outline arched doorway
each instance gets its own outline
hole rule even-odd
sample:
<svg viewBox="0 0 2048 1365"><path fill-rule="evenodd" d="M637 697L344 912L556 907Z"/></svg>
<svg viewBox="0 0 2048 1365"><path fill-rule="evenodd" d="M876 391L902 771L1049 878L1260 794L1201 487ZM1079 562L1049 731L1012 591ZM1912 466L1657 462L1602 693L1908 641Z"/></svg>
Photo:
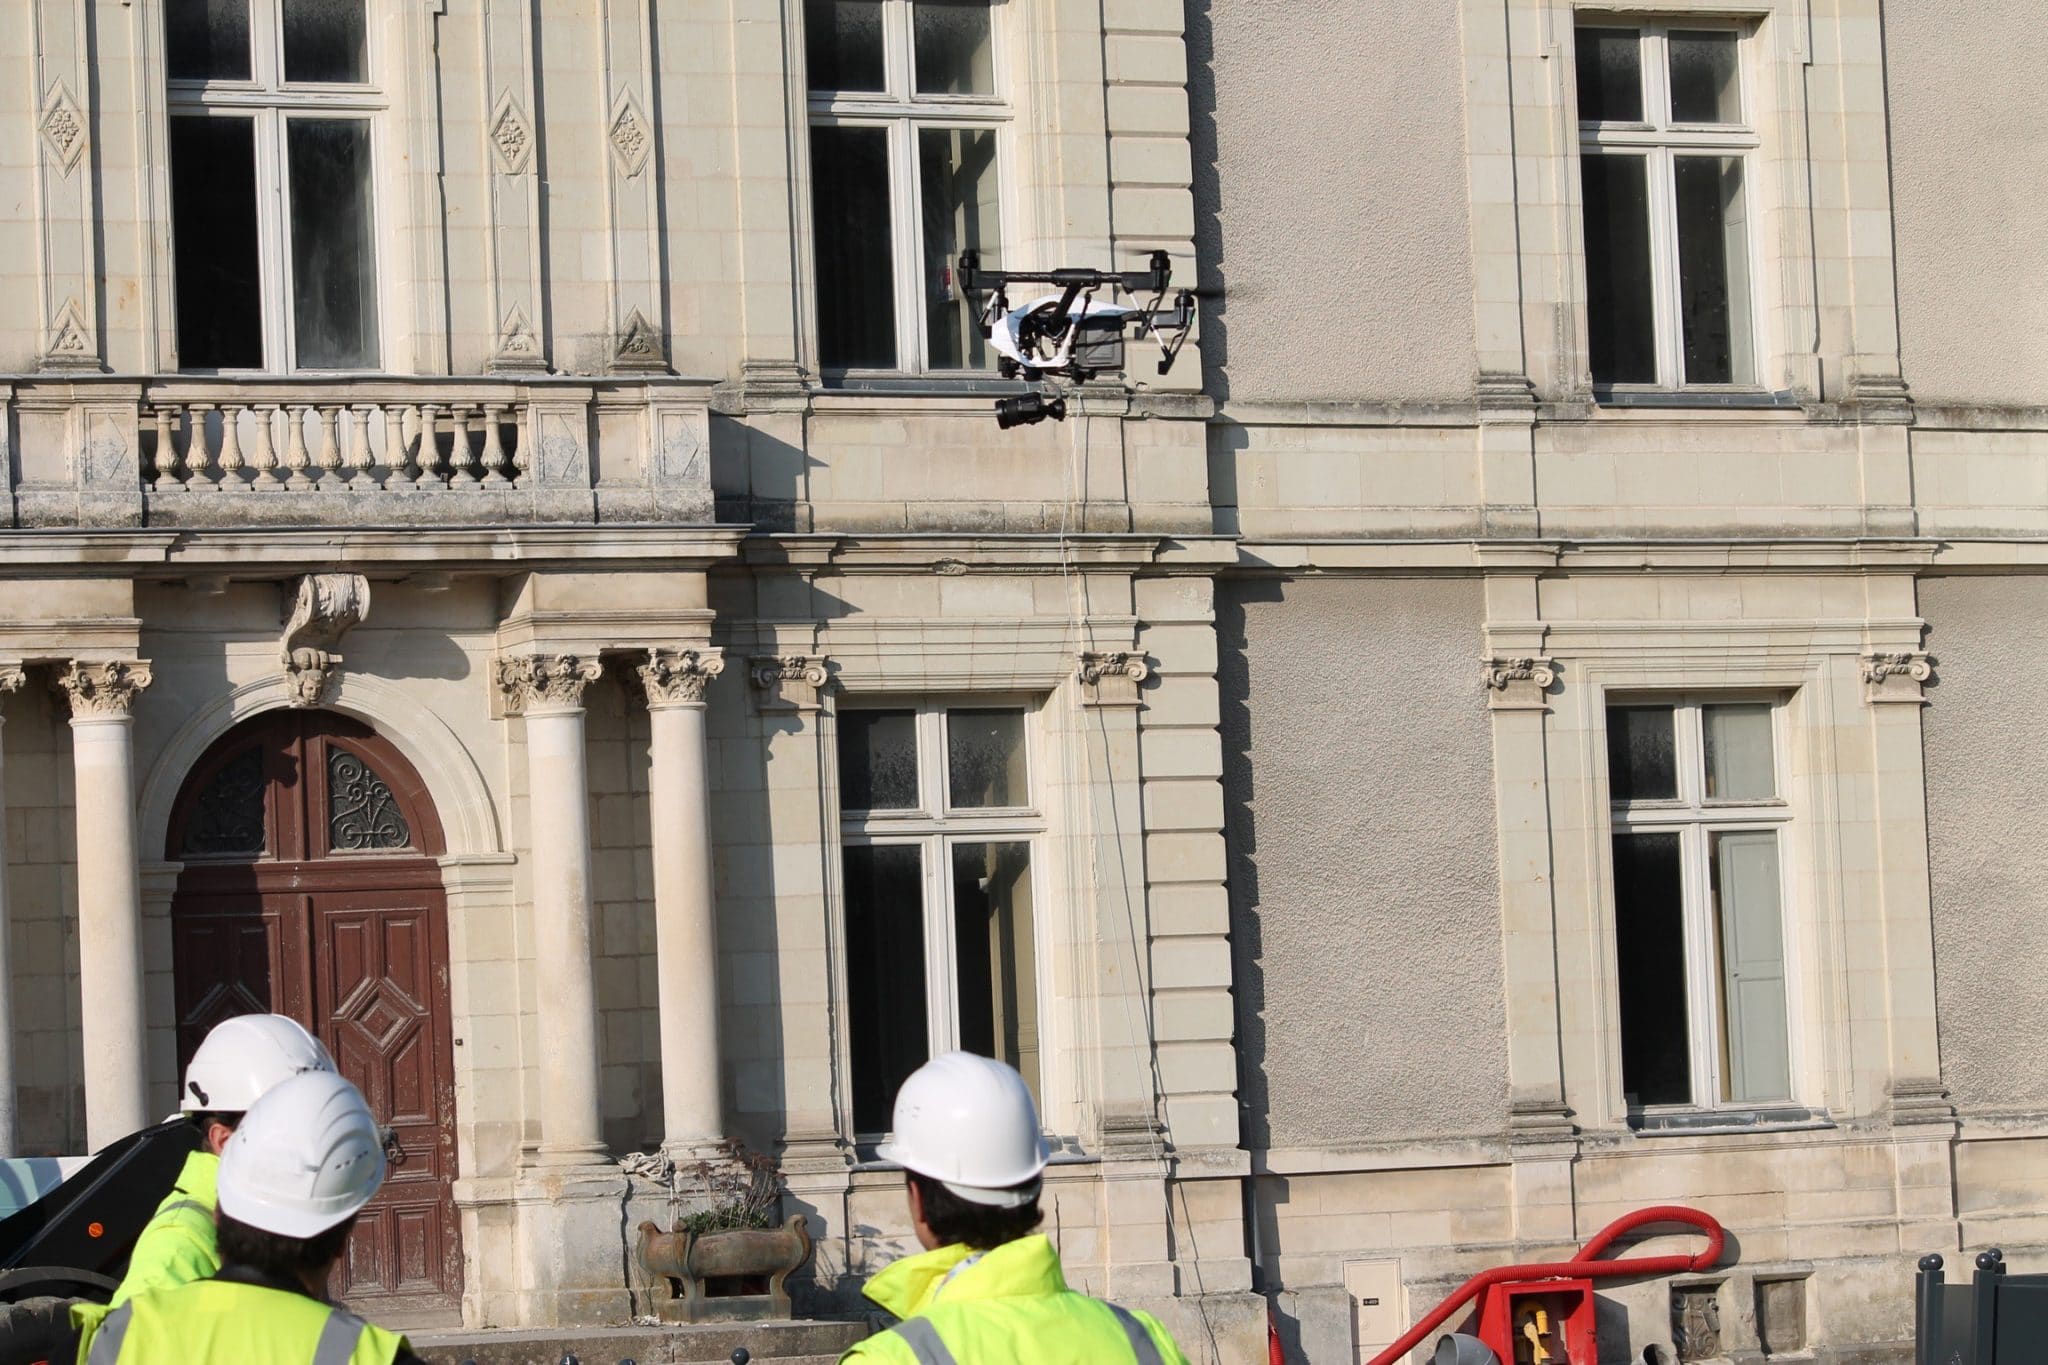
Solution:
<svg viewBox="0 0 2048 1365"><path fill-rule="evenodd" d="M166 856L183 864L171 909L179 1068L213 1025L238 1013L273 1011L295 1018L319 1036L395 1137L387 1180L359 1222L331 1291L374 1314L454 1309L463 1287L460 1233L452 1197L456 1150L445 900L437 857L446 847L433 803L409 762L367 726L326 711L290 710L267 713L236 727L211 747L185 779L168 831Z"/></svg>

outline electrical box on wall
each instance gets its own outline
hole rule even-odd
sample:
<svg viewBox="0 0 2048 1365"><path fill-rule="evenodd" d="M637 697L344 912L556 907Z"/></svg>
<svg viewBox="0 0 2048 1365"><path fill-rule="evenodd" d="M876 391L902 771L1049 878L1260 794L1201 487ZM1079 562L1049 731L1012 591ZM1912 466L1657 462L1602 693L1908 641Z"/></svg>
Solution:
<svg viewBox="0 0 2048 1365"><path fill-rule="evenodd" d="M1353 1324L1353 1340L1357 1361L1365 1362L1398 1339L1409 1324L1405 1306L1405 1293L1398 1259L1347 1261L1343 1269L1344 1286L1350 1298Z"/></svg>

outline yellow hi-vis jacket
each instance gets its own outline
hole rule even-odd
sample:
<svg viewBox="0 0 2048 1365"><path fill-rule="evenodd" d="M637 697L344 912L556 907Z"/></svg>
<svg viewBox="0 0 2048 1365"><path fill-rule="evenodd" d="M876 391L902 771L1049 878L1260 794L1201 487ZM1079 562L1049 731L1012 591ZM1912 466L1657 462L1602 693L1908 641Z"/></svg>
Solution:
<svg viewBox="0 0 2048 1365"><path fill-rule="evenodd" d="M408 1346L403 1336L374 1326L341 1309L289 1290L239 1281L213 1279L142 1293L110 1313L80 1341L77 1365L341 1365L391 1365Z"/></svg>
<svg viewBox="0 0 2048 1365"><path fill-rule="evenodd" d="M1069 1290L1057 1252L1044 1235L1032 1235L979 1254L957 1244L897 1261L875 1276L864 1289L866 1296L904 1321L850 1348L840 1360L885 1365L1109 1365L1136 1360L1137 1365L1188 1365L1172 1338L1154 1318Z"/></svg>
<svg viewBox="0 0 2048 1365"><path fill-rule="evenodd" d="M135 1244L124 1278L111 1299L109 1308L117 1308L136 1294L208 1278L220 1269L215 1219L219 1157L206 1151L189 1154L178 1178Z"/></svg>

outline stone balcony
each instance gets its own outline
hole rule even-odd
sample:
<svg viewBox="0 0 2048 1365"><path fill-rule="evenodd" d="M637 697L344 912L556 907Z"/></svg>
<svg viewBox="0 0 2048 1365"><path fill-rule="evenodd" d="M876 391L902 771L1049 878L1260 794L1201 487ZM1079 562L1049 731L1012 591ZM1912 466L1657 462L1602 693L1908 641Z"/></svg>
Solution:
<svg viewBox="0 0 2048 1365"><path fill-rule="evenodd" d="M11 472L6 524L22 527L195 527L710 523L713 516L709 461L709 381L636 378L630 381L518 377L157 378L24 376L0 381L0 449Z"/></svg>

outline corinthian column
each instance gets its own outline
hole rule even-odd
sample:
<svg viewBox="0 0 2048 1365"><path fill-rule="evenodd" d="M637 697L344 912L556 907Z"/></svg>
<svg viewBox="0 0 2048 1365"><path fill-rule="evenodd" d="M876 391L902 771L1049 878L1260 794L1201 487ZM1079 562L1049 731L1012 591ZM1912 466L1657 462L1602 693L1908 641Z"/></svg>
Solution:
<svg viewBox="0 0 2048 1365"><path fill-rule="evenodd" d="M18 1152L18 1120L13 1045L10 943L11 928L6 879L7 856L4 819L0 819L0 1158L12 1158ZM0 694L18 691L24 683L24 673L17 664L0 664ZM0 793L4 793L4 754L0 754ZM4 815L4 802L0 802L0 815Z"/></svg>
<svg viewBox="0 0 2048 1365"><path fill-rule="evenodd" d="M598 659L568 654L541 654L499 660L497 682L510 707L525 717L528 773L542 1112L541 1159L554 1165L603 1160L598 1021L592 953L591 864L583 692L602 673Z"/></svg>
<svg viewBox="0 0 2048 1365"><path fill-rule="evenodd" d="M661 1064L664 1104L664 1147L679 1158L710 1156L725 1138L720 1092L719 1002L708 799L705 690L724 667L719 650L654 650L638 672L646 688L651 734L650 804L657 941Z"/></svg>
<svg viewBox="0 0 2048 1365"><path fill-rule="evenodd" d="M133 769L131 705L152 680L149 665L140 661L73 662L57 680L69 700L73 736L76 867L80 945L81 1024L88 1146L95 1151L148 1124L139 873Z"/></svg>

